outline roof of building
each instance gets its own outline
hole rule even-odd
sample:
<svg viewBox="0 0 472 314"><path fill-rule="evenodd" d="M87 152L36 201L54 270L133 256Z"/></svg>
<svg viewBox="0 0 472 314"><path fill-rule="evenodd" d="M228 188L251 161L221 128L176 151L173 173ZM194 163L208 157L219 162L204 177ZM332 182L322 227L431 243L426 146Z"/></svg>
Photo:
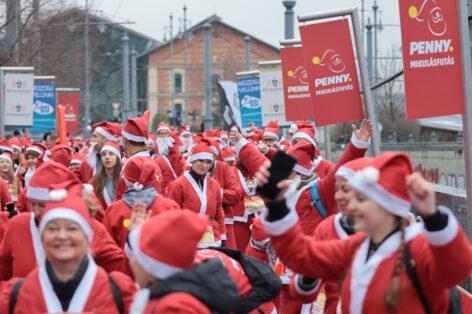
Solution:
<svg viewBox="0 0 472 314"><path fill-rule="evenodd" d="M419 119L418 122L421 127L426 127L435 129L451 131L458 132L462 132L463 128L462 127L462 119L461 115L453 115L449 116L445 116L432 118L423 119Z"/></svg>
<svg viewBox="0 0 472 314"><path fill-rule="evenodd" d="M235 27L223 22L222 18L215 14L214 14L209 17L201 21L193 26L187 30L188 33L192 33L197 31L203 28L204 24L208 23L213 25L216 24L220 24L226 27L231 29L240 34L246 36L246 35L250 37L252 41L256 41L276 51L279 51L279 48L267 42L249 34ZM160 45L147 50L142 53L139 57L142 57L151 54L157 50L165 47L171 43L171 41L175 42L183 38L182 33L179 33L170 40Z"/></svg>

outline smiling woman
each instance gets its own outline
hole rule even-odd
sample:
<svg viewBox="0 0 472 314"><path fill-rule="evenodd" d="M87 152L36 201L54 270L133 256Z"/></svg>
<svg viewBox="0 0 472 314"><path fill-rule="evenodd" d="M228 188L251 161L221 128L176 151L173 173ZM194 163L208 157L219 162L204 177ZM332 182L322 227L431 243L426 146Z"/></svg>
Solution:
<svg viewBox="0 0 472 314"><path fill-rule="evenodd" d="M23 282L19 281L14 285L19 289L14 307L14 313L33 313L86 312L109 313L127 313L135 288L132 280L123 274L114 272L107 274L101 267L97 266L89 253L89 247L94 235L88 209L84 201L84 196L89 193L83 186L75 181L69 181L58 189L50 192L50 199L47 203L39 227L44 259L39 264L38 268L30 273Z"/></svg>

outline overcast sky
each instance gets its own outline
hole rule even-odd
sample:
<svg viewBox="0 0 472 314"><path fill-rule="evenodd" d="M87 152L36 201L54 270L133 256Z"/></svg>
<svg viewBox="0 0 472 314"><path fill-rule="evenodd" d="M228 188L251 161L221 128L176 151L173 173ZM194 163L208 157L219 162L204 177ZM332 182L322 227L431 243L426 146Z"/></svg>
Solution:
<svg viewBox="0 0 472 314"><path fill-rule="evenodd" d="M193 25L213 14L218 14L225 22L238 28L250 34L277 46L284 33L284 8L281 0L138 0L92 0L93 8L114 19L119 20L127 19L136 23L128 27L159 40L163 39L164 26L169 24L169 14L174 13L174 29L178 29L177 22L183 16L182 9L184 2L187 6L188 18ZM399 24L398 0L385 1L379 0L382 22L386 25L379 35L379 42L380 54L390 51L392 46L400 47L400 30L398 26L388 26ZM295 14L300 15L316 12L356 6L361 7L361 0L298 0L295 9ZM374 0L365 0L366 18L373 15L371 8ZM80 3L85 0L76 0Z"/></svg>

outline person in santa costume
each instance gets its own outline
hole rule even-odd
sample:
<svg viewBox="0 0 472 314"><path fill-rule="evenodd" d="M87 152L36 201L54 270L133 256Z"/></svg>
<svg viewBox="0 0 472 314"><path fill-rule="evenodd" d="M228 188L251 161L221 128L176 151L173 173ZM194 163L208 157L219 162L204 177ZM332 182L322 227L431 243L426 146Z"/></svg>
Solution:
<svg viewBox="0 0 472 314"><path fill-rule="evenodd" d="M364 158L359 158L342 165L336 172L336 176L335 187L336 191L334 196L338 213L330 216L323 220L316 228L313 234L313 238L320 241L336 240L345 239L355 233L353 225L353 218L347 214L347 206L353 195L353 190L348 184L348 180L354 176L357 170L361 169L365 163ZM338 282L333 280L324 281L317 290L310 294L299 287L307 284L312 280L297 274L291 278L290 289L290 293L292 297L303 302L301 313L310 313L317 310L319 313L336 314L339 297L338 286Z"/></svg>
<svg viewBox="0 0 472 314"><path fill-rule="evenodd" d="M68 146L64 145L57 144L45 151L44 160L45 161L53 160L52 161L62 164L69 169L70 165L72 158L72 154L71 150Z"/></svg>
<svg viewBox="0 0 472 314"><path fill-rule="evenodd" d="M137 157L144 157L153 160L146 146L149 137L148 130L148 120L144 117L138 117L136 118L128 119L122 130L122 145L126 159L123 164L121 174L116 186L115 197L114 201L119 201L124 193L128 188L123 176L124 171L131 160ZM162 178L162 173L157 164L153 162L156 173L156 180L153 181L154 187L158 193L162 192L161 186Z"/></svg>
<svg viewBox="0 0 472 314"><path fill-rule="evenodd" d="M236 242L233 227L234 222L233 219L234 215L232 206L236 204L240 200L243 195L242 189L235 174L234 167L232 167L226 163L221 161L222 157L220 148L217 142L213 140L207 139L214 157L214 162L209 174L212 177L217 180L222 190L222 194L223 196L222 201L225 218L225 223L227 239L226 244L228 248L236 249Z"/></svg>
<svg viewBox="0 0 472 314"><path fill-rule="evenodd" d="M13 277L24 277L39 264L45 254L41 245L40 236L38 227L42 218L44 209L49 199L49 191L52 186L67 181L79 180L68 169L61 164L50 161L45 163L37 169L30 182L30 186L24 189L27 203L28 212L23 212L8 221L5 233L0 246L0 280L7 280ZM92 253L97 263L108 271L117 270L128 272L127 261L123 251L118 247L102 224L94 219L90 220L96 236L91 244ZM98 202L93 194L89 202ZM93 193L93 188L89 187Z"/></svg>
<svg viewBox="0 0 472 314"><path fill-rule="evenodd" d="M225 162L231 166L235 166L236 160L235 153L234 155L234 150L230 147L226 148L223 148L221 151L221 156L224 162Z"/></svg>
<svg viewBox="0 0 472 314"><path fill-rule="evenodd" d="M7 184L8 188L8 192L10 196L12 202L16 203L21 190L21 183L18 179L14 173L12 155L6 151L0 154L0 176L3 181Z"/></svg>
<svg viewBox="0 0 472 314"><path fill-rule="evenodd" d="M93 169L92 175L95 175L101 166L100 157L101 149L103 145L106 141L110 141L118 143L121 135L121 126L117 123L113 123L106 121L102 121L91 126L92 135L90 139L90 152L87 157L87 161L89 166Z"/></svg>
<svg viewBox="0 0 472 314"><path fill-rule="evenodd" d="M287 207L284 196L288 199L293 196L293 188L289 188L289 182L280 182L282 192L268 204L268 210L264 218L264 225L271 238L271 243L284 264L304 276L326 280L342 280L340 292L342 313L368 313L423 313L427 305L431 313L447 313L451 301L447 289L468 279L472 270L472 253L469 242L457 220L449 209L436 205L434 187L418 173L413 174L410 158L405 153L385 153L377 157L365 160L365 165L347 182L355 191L346 210L354 217L354 229L362 232L343 240L318 241L301 232L295 209ZM266 184L270 175L265 165L256 175L259 184ZM406 225L412 206L421 217L423 222ZM410 277L412 268L415 272L416 282L421 288L417 288ZM311 287L303 287L307 291L314 290L320 281L315 281ZM418 296L421 291L424 296L423 300Z"/></svg>
<svg viewBox="0 0 472 314"><path fill-rule="evenodd" d="M18 170L17 177L22 180L23 186L28 186L30 180L36 169L41 165L46 149L43 145L39 144L32 144L26 148L26 152L25 153L26 157L25 163L24 161Z"/></svg>
<svg viewBox="0 0 472 314"><path fill-rule="evenodd" d="M165 191L169 184L182 174L185 166L185 161L180 151L177 137L177 133L174 133L175 138L172 137L170 127L167 123L161 122L158 127L157 131L158 133L158 137L156 141L157 149L157 156L154 158L162 173L162 191Z"/></svg>
<svg viewBox="0 0 472 314"><path fill-rule="evenodd" d="M120 200L113 203L109 206L106 212L103 224L111 236L120 248L124 248L127 236L133 207L139 205L144 205L152 215L156 215L168 210L181 209L173 200L159 195L155 188L156 182L156 176L155 163L151 158L145 157L136 157L128 161L127 165L123 173L123 177L127 187L126 191L122 196Z"/></svg>
<svg viewBox="0 0 472 314"><path fill-rule="evenodd" d="M94 188L95 195L97 196L100 201L103 208L105 209L112 204L115 197L115 190L121 171L121 153L119 145L117 143L110 141L106 141L101 149L100 158L102 166L93 178L91 183Z"/></svg>
<svg viewBox="0 0 472 314"><path fill-rule="evenodd" d="M221 187L217 180L208 175L213 166L214 160L213 153L207 141L200 141L196 146L192 148L192 153L187 160L191 165L190 170L186 171L178 178L169 185L166 192L167 197L176 201L180 208L189 209L201 215L207 215L210 219L210 223L201 242L199 244L200 248L215 246L221 246L226 240L225 216L222 205L222 201L223 195Z"/></svg>
<svg viewBox="0 0 472 314"><path fill-rule="evenodd" d="M15 284L16 301L14 305L14 313L54 313L67 312L84 313L88 312L101 313L128 313L131 302L136 289L133 281L123 273L117 272L107 273L104 269L97 265L89 251L93 238L100 235L94 232L93 223L89 215L89 210L84 200L84 194L88 193L80 182L75 180L63 183L49 193L50 197L46 205L38 230L40 243L44 250L43 258L38 262L38 267L26 276L24 280Z"/></svg>

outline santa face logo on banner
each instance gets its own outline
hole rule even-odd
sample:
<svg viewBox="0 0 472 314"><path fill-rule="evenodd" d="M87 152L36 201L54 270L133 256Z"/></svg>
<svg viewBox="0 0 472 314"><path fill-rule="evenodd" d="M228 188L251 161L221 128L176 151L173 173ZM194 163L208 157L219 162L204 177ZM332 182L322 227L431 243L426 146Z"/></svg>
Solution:
<svg viewBox="0 0 472 314"><path fill-rule="evenodd" d="M286 48L281 48L280 50L282 65L282 75L283 83L284 99L286 118L289 121L314 119L310 98L308 76L304 63L301 47L290 47Z"/></svg>
<svg viewBox="0 0 472 314"><path fill-rule="evenodd" d="M400 0L400 7L404 67L407 119L414 119L456 114L462 114L464 106L462 79L462 72L457 5L457 1L445 0Z"/></svg>
<svg viewBox="0 0 472 314"><path fill-rule="evenodd" d="M300 31L302 42L302 49L308 76L312 105L317 126L322 126L362 119L363 117L362 102L360 94L358 77L348 19L332 21L300 26Z"/></svg>

